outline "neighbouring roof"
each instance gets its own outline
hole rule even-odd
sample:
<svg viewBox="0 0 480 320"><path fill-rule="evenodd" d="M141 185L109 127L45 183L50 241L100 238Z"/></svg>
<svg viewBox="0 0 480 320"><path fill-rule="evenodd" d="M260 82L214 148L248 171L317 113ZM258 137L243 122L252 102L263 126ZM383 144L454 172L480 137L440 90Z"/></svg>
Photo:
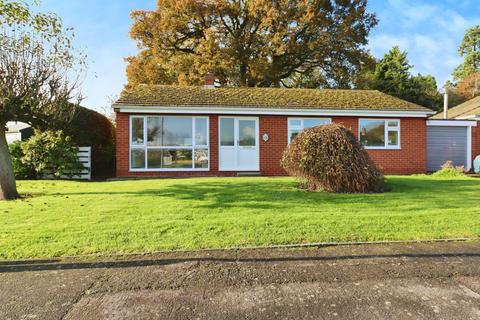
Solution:
<svg viewBox="0 0 480 320"><path fill-rule="evenodd" d="M480 117L480 95L448 110L448 118L451 119L459 118L476 117ZM431 117L433 119L443 119L443 111Z"/></svg>
<svg viewBox="0 0 480 320"><path fill-rule="evenodd" d="M125 89L118 100L114 103L114 107L129 106L195 107L201 106L210 107L254 108L307 109L326 109L408 111L431 112L432 110L383 93L375 90L348 90L326 89L302 89L280 88L212 88L157 85L140 85L133 89Z"/></svg>
<svg viewBox="0 0 480 320"><path fill-rule="evenodd" d="M25 129L31 127L29 124L17 121L11 121L6 123L8 124L6 125L7 129L7 133L16 133L20 132Z"/></svg>

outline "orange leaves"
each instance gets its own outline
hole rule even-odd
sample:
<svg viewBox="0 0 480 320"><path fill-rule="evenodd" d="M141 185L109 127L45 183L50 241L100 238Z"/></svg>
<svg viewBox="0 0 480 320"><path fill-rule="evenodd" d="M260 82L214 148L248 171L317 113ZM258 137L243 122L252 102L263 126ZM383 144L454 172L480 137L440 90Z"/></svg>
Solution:
<svg viewBox="0 0 480 320"><path fill-rule="evenodd" d="M362 46L366 41L370 28L376 24L375 16L365 12L367 0L346 1L332 5L329 1L313 0L290 1L286 0L202 0L159 0L157 11L142 11L132 12L134 23L130 34L143 51L137 57L141 59L155 60L159 65L155 70L166 74L145 76L140 73L151 71L147 69L129 72L129 83L137 83L144 78L162 80L156 84L178 84L178 78L193 85L200 85L206 70L214 72L223 86L259 86L263 87L280 86L284 80L290 79L299 74L305 74L316 68L322 71L322 76L329 78L352 74L351 70L355 65L346 65L345 61L360 61L365 53ZM146 67L149 63L137 63ZM346 15L354 18L345 19Z"/></svg>

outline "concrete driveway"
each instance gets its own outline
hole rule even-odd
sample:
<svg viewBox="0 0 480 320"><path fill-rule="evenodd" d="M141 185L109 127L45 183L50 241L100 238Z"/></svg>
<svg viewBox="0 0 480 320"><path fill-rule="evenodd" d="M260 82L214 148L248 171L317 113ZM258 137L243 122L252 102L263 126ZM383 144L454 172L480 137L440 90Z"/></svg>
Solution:
<svg viewBox="0 0 480 320"><path fill-rule="evenodd" d="M120 257L106 257L101 260L49 260L30 262L0 262L0 319L241 319L480 319L480 242L460 242L456 243L375 245L328 247L308 249L272 250L248 250L175 253Z"/></svg>

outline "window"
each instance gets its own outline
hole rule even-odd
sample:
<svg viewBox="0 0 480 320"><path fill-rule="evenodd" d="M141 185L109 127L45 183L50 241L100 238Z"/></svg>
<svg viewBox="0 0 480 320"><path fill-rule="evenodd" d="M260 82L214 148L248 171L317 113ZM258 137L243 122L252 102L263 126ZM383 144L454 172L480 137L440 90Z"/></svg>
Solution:
<svg viewBox="0 0 480 320"><path fill-rule="evenodd" d="M360 142L368 149L400 149L400 120L371 119L360 119L359 124Z"/></svg>
<svg viewBox="0 0 480 320"><path fill-rule="evenodd" d="M234 140L234 126L235 126L234 122L234 118L220 118L220 145L223 146L233 146L235 145Z"/></svg>
<svg viewBox="0 0 480 320"><path fill-rule="evenodd" d="M288 121L288 142L290 143L299 133L305 129L311 128L317 126L331 123L331 119L327 118L306 118L302 119L298 118L289 118Z"/></svg>
<svg viewBox="0 0 480 320"><path fill-rule="evenodd" d="M238 124L239 128L239 146L256 146L256 121L254 120L239 120Z"/></svg>
<svg viewBox="0 0 480 320"><path fill-rule="evenodd" d="M132 116L130 122L130 169L138 171L170 171L209 170L208 117L157 116Z"/></svg>

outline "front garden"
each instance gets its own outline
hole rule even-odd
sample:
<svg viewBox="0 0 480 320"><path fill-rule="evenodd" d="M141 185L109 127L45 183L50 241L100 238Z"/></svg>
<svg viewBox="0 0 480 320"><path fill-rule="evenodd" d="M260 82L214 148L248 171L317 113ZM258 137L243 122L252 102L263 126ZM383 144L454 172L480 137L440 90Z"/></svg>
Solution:
<svg viewBox="0 0 480 320"><path fill-rule="evenodd" d="M0 259L12 259L100 253L149 252L157 250L210 248L224 248L238 246L259 246L327 241L348 241L426 239L480 236L480 179L461 177L447 179L428 176L389 176L386 181L390 192L375 194L336 194L298 190L294 178L201 178L100 182L50 181L19 181L19 192L26 197L21 200L0 202Z"/></svg>

